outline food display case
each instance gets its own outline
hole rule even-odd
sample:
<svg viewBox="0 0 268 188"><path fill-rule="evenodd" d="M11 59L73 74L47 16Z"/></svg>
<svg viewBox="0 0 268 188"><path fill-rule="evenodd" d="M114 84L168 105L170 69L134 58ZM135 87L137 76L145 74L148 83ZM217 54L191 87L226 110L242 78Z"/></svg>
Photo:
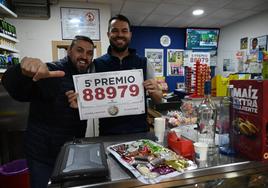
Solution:
<svg viewBox="0 0 268 188"><path fill-rule="evenodd" d="M135 176L131 174L129 170L122 165L107 151L107 159L110 177L107 181L95 182L89 179L81 180L77 181L75 180L67 182L54 183L52 182L49 186L50 188L69 187L78 187L82 188L97 187L117 188L138 187L182 187L186 188L191 187L224 187L222 188L231 187L241 188L250 187L268 187L268 162L255 161L251 161L238 157L230 157L219 154L214 155L213 157L209 157L207 162L197 164L199 168L186 171L177 176L163 180L155 184L145 184L138 180ZM131 135L87 138L81 140L82 143L103 142L105 149L109 146L124 142L142 139L148 139L155 140L153 133L143 133Z"/></svg>

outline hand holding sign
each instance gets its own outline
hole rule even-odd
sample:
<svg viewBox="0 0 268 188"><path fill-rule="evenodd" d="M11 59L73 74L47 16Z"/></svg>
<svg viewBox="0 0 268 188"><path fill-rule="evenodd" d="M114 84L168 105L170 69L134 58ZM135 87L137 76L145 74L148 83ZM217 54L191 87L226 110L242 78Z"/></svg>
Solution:
<svg viewBox="0 0 268 188"><path fill-rule="evenodd" d="M142 84L143 80L143 71L140 69L136 70L121 71L98 73L82 75L73 75L75 86L76 91L79 95L78 100L79 114L80 112L80 119L87 119L91 117L106 117L127 115L134 114L140 114L145 112L144 97L144 89Z"/></svg>
<svg viewBox="0 0 268 188"><path fill-rule="evenodd" d="M68 91L64 94L67 96L68 100L69 103L71 108L73 108L77 109L78 107L77 99L78 95L77 93L76 93L72 90Z"/></svg>

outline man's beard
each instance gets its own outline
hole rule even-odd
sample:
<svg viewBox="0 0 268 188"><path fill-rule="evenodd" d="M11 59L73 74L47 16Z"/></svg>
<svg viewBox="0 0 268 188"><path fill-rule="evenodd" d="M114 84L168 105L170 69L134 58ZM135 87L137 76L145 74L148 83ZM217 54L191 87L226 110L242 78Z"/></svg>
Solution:
<svg viewBox="0 0 268 188"><path fill-rule="evenodd" d="M114 51L119 52L124 52L128 47L129 43L127 42L124 46L120 47L118 47L112 40L108 40L110 41L110 44Z"/></svg>

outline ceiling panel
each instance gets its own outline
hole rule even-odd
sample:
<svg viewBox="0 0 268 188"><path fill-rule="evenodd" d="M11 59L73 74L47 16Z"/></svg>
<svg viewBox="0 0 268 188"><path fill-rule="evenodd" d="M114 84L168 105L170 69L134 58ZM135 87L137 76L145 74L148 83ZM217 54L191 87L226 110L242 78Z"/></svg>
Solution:
<svg viewBox="0 0 268 188"><path fill-rule="evenodd" d="M142 23L141 25L144 26L149 25L147 26L152 26L152 24L156 23L158 24L154 26L159 26L163 27L170 19L170 16L166 15L152 14L150 16L146 17L146 18Z"/></svg>
<svg viewBox="0 0 268 188"><path fill-rule="evenodd" d="M243 12L242 10L232 9L220 9L216 11L209 16L212 19L222 19L231 18Z"/></svg>
<svg viewBox="0 0 268 188"><path fill-rule="evenodd" d="M192 5L200 0L164 0L161 2L166 3L170 3L182 5Z"/></svg>
<svg viewBox="0 0 268 188"><path fill-rule="evenodd" d="M124 12L128 12L145 13L149 13L158 5L150 3L146 2L132 1L126 1L123 7L122 11ZM138 14L137 15L138 17Z"/></svg>
<svg viewBox="0 0 268 188"><path fill-rule="evenodd" d="M230 8L244 10L249 10L259 5L260 4L261 4L266 1L267 4L268 2L268 1L264 0L234 0L232 1L227 5L223 8Z"/></svg>
<svg viewBox="0 0 268 188"><path fill-rule="evenodd" d="M268 0L76 0L60 0L58 1L98 3L105 3L111 5L112 17L116 14L122 14L128 17L131 21L132 25L171 27L186 27L190 26L205 27L223 27L229 24L268 10ZM201 16L193 16L192 11L197 8L202 8L206 12Z"/></svg>
<svg viewBox="0 0 268 188"><path fill-rule="evenodd" d="M186 5L179 5L173 4L163 3L159 5L154 11L155 14L162 14L166 15L175 16L179 14L186 9L190 7Z"/></svg>

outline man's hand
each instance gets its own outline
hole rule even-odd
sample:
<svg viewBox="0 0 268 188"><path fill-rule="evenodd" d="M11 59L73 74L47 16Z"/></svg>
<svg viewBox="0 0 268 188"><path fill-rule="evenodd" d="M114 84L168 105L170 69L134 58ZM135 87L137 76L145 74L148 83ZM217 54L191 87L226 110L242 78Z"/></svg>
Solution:
<svg viewBox="0 0 268 188"><path fill-rule="evenodd" d="M37 81L41 79L55 77L62 77L66 74L65 73L64 71L49 71L49 70L46 64L41 61L40 59L36 58L34 58L24 57L21 61L20 67L21 65L22 74L29 77L32 77L33 81Z"/></svg>
<svg viewBox="0 0 268 188"><path fill-rule="evenodd" d="M72 108L73 108L77 109L78 107L77 99L78 95L77 93L76 93L72 90L68 91L64 94L67 96L69 104L71 105L68 105Z"/></svg>
<svg viewBox="0 0 268 188"><path fill-rule="evenodd" d="M146 90L148 91L149 95L155 103L160 103L162 99L163 93L162 95L162 91L159 88L157 83L155 79L147 79L149 80L145 80L143 84Z"/></svg>

